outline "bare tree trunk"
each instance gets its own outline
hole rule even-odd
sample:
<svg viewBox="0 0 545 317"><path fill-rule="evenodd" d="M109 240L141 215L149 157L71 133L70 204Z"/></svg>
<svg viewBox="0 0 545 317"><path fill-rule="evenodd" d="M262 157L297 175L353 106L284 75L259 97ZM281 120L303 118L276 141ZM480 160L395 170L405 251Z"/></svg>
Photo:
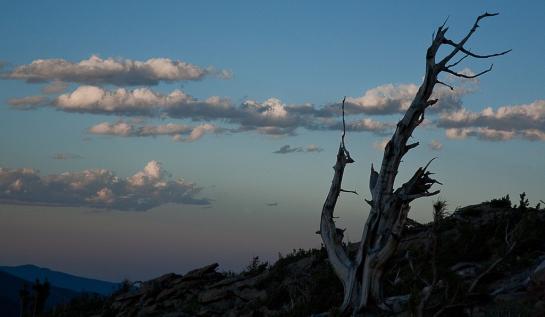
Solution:
<svg viewBox="0 0 545 317"><path fill-rule="evenodd" d="M354 192L341 189L341 185L346 165L354 162L346 148L344 140L345 136L344 99L343 104L343 133L337 156L332 183L322 210L320 232L330 262L336 274L342 282L344 290L344 297L341 310L356 315L371 315L375 312L394 312L402 310L409 297L408 295L384 298L383 289L384 271L388 261L397 250L410 208L409 203L418 198L436 195L440 190L429 192L433 184L438 183L427 169L432 160L424 167L419 168L410 179L394 191L394 183L401 160L408 151L418 146L419 142L407 144L413 132L424 120L425 110L436 103L438 99L431 99L433 89L436 84L442 84L452 89L455 88L437 79L441 71L457 77L475 78L492 70L492 66L476 75L468 75L457 72L451 69L468 56L475 58L486 58L507 54L511 50L489 55L476 54L463 47L478 27L481 19L497 15L485 13L478 17L469 32L460 42L454 42L444 37L448 29L444 24L438 28L426 53L426 66L424 79L409 108L398 123L395 131L385 148L381 166L378 173L371 164L369 187L372 199L367 201L371 209L363 231L357 254L352 259L348 254L342 242L343 238L342 230L336 228L333 215L337 200L341 192ZM453 48L440 62L435 61L438 50L443 45ZM451 64L446 65L459 53L465 54L459 60ZM422 289L422 295L429 297L433 287Z"/></svg>

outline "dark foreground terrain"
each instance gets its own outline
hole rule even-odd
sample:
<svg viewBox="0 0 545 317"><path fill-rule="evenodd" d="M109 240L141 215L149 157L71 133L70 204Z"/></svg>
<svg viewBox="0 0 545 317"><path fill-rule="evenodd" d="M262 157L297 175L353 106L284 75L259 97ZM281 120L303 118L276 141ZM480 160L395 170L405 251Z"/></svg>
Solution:
<svg viewBox="0 0 545 317"><path fill-rule="evenodd" d="M403 316L411 316L420 302L420 290L433 279L434 271L439 285L425 304L424 316L545 316L545 209L528 207L524 202L517 207L512 207L508 197L459 209L441 220L436 226L411 222L405 230L401 245L386 277L386 296L409 294L407 309ZM342 301L342 287L330 267L324 250L295 251L281 258L272 265L261 263L256 257L243 273L217 272L218 264L212 264L183 275L169 274L138 284L126 284L109 298L89 295L75 299L70 304L57 306L48 316L267 316L308 316L314 314L337 316L339 312L335 309ZM435 253L432 241L436 241Z"/></svg>

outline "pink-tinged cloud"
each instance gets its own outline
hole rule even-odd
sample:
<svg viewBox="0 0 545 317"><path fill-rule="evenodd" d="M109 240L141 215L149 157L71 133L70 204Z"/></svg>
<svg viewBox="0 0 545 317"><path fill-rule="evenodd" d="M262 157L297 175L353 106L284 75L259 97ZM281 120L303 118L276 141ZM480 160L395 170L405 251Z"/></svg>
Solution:
<svg viewBox="0 0 545 317"><path fill-rule="evenodd" d="M225 79L231 78L232 74L227 70L217 70L211 67L203 68L183 61L166 58L151 58L144 61L116 58L109 58L103 59L93 54L90 58L77 62L73 62L62 59L37 59L28 64L19 66L10 71L4 73L3 77L8 79L23 80L30 82L44 82L57 81L92 85L111 84L119 86L138 85L156 85L162 82L171 82L193 80L199 80L209 75Z"/></svg>
<svg viewBox="0 0 545 317"><path fill-rule="evenodd" d="M83 206L104 209L133 210L144 211L168 203L206 205L210 203L210 199L197 197L202 189L193 183L180 179L172 179L170 173L164 170L160 162L150 160L142 170L129 177L124 178L116 176L114 172L104 169L87 170L80 172L66 172L59 174L41 176L38 170L27 168L12 169L6 168L0 168L0 203L71 206Z"/></svg>

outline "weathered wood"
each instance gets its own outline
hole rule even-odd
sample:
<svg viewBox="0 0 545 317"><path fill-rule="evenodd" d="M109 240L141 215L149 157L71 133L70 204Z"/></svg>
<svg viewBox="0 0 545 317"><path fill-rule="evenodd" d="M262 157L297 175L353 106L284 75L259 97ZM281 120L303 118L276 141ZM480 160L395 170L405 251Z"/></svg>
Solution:
<svg viewBox="0 0 545 317"><path fill-rule="evenodd" d="M334 174L330 189L322 209L320 232L330 262L336 274L342 282L344 289L344 296L341 311L355 315L370 315L387 312L391 313L401 311L410 297L404 296L385 298L383 292L383 281L384 271L388 261L396 251L400 241L410 208L409 204L415 199L437 195L440 190L430 191L432 185L441 183L431 177L432 173L427 170L432 160L424 167L419 168L410 179L395 190L394 185L400 164L405 154L410 150L418 146L419 142L407 144L415 129L423 122L426 109L439 101L431 98L435 84L442 84L455 89L437 78L443 72L459 77L475 78L492 70L492 66L474 75L462 74L451 69L468 57L487 58L507 54L510 50L498 53L485 55L477 54L463 47L477 29L481 20L498 14L484 13L478 17L467 35L460 42L454 42L445 36L448 29L444 24L437 29L425 57L425 74L424 79L404 116L397 124L395 131L385 147L382 161L379 172L371 165L369 184L372 200L365 200L371 207L355 257L349 257L334 222L334 211L340 192L346 192L341 186L346 165L354 162L345 146L345 137L346 131L344 113L344 99L342 105L343 132L334 169ZM453 48L439 63L436 63L436 54L443 45ZM430 295L436 282L435 277L433 283L422 290L421 294L427 299ZM459 52L465 55L452 64L447 65Z"/></svg>

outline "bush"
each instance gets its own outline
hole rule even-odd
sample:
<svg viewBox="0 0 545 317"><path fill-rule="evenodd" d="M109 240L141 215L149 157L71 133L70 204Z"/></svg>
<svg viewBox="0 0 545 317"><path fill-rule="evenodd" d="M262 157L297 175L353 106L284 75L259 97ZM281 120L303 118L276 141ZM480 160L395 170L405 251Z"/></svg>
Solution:
<svg viewBox="0 0 545 317"><path fill-rule="evenodd" d="M509 196L507 193L507 195L498 199L493 199L489 202L491 207L498 208L511 208L511 201Z"/></svg>
<svg viewBox="0 0 545 317"><path fill-rule="evenodd" d="M242 273L242 274L249 275L257 275L263 272L268 269L269 265L268 262L262 262L257 255L256 257L253 257L249 264L246 268Z"/></svg>

